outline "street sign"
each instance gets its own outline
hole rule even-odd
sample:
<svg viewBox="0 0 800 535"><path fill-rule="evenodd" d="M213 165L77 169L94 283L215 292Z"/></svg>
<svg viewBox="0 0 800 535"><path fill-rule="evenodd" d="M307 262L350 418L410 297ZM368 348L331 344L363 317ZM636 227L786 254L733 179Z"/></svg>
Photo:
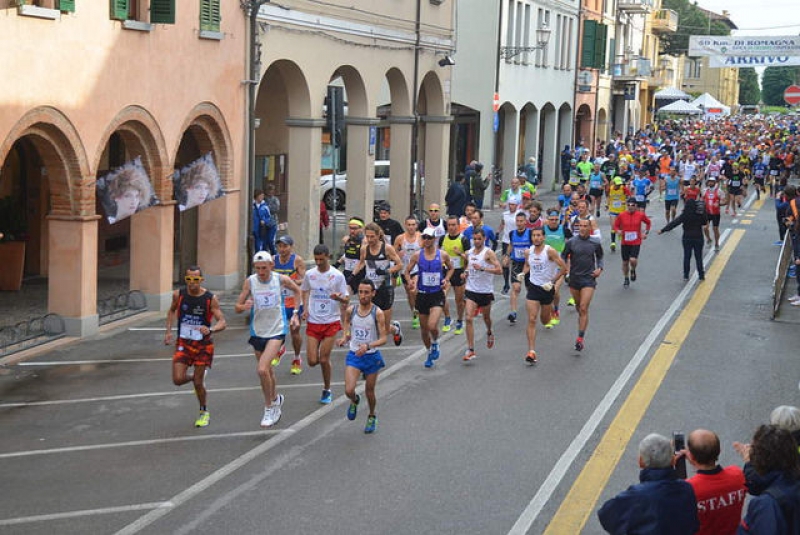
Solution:
<svg viewBox="0 0 800 535"><path fill-rule="evenodd" d="M796 85L789 85L784 92L784 99L788 104L793 105L800 104L800 86Z"/></svg>
<svg viewBox="0 0 800 535"><path fill-rule="evenodd" d="M494 112L498 112L500 107L500 100L499 93L494 93L493 100L493 110Z"/></svg>
<svg viewBox="0 0 800 535"><path fill-rule="evenodd" d="M499 119L499 115L496 111L494 114L493 123L493 133L497 133L499 129L500 120Z"/></svg>

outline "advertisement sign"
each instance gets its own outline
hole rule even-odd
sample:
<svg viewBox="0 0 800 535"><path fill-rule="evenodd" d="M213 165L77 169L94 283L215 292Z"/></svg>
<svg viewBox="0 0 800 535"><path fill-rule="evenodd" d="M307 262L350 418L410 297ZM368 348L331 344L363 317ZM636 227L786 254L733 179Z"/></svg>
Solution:
<svg viewBox="0 0 800 535"><path fill-rule="evenodd" d="M224 194L219 173L214 163L212 155L209 153L179 170L174 172L174 192L180 211L190 209L223 196Z"/></svg>
<svg viewBox="0 0 800 535"><path fill-rule="evenodd" d="M750 37L742 36L690 36L688 53L689 57L704 56L769 56L773 57L800 56L800 36L778 36L774 37L754 36Z"/></svg>
<svg viewBox="0 0 800 535"><path fill-rule="evenodd" d="M800 66L800 56L709 56L709 68L733 68L769 66Z"/></svg>
<svg viewBox="0 0 800 535"><path fill-rule="evenodd" d="M113 224L149 207L161 203L155 195L151 182L141 162L141 157L137 158L110 172L97 180L97 195L100 200L109 223Z"/></svg>

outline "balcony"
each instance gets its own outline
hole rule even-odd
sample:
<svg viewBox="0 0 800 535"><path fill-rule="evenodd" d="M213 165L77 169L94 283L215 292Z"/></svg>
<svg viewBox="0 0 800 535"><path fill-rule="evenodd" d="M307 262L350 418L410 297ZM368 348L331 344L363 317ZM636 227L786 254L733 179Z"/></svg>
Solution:
<svg viewBox="0 0 800 535"><path fill-rule="evenodd" d="M654 0L618 0L618 10L629 13L649 14L653 10L654 4Z"/></svg>
<svg viewBox="0 0 800 535"><path fill-rule="evenodd" d="M678 13L669 9L662 9L652 13L651 27L653 32L658 34L675 33L678 28Z"/></svg>
<svg viewBox="0 0 800 535"><path fill-rule="evenodd" d="M627 62L615 63L612 67L612 78L613 82L647 81L652 76L651 71L650 60L646 58L635 58Z"/></svg>

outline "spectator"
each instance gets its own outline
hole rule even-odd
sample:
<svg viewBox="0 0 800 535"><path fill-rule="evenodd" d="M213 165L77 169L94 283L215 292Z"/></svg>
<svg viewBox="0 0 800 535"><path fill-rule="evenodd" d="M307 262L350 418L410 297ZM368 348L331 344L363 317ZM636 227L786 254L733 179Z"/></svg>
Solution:
<svg viewBox="0 0 800 535"><path fill-rule="evenodd" d="M485 191L488 187L490 181L490 177L483 178L481 175L483 168L483 164L479 162L476 162L474 168L474 172L471 176L469 184L472 200L479 209L483 207Z"/></svg>
<svg viewBox="0 0 800 535"><path fill-rule="evenodd" d="M783 190L786 194L787 201L786 216L786 225L790 234L793 250L794 263L798 290L794 296L789 299L793 306L800 306L800 197L798 197L796 187L792 195L791 185L787 185Z"/></svg>
<svg viewBox="0 0 800 535"><path fill-rule="evenodd" d="M326 207L324 201L320 201L320 217L319 240L319 244L324 244L324 240L323 233L324 229L327 229L330 225L330 220L328 212Z"/></svg>
<svg viewBox="0 0 800 535"><path fill-rule="evenodd" d="M267 251L267 226L271 219L271 215L268 207L264 199L265 197L264 192L257 188L254 192L252 211L252 232L254 239L254 252Z"/></svg>
<svg viewBox="0 0 800 535"><path fill-rule="evenodd" d="M449 187L445 197L445 202L447 206L447 211L448 215L453 215L460 217L464 215L464 210L469 199L464 184L464 174L459 173L455 178L454 182Z"/></svg>
<svg viewBox="0 0 800 535"><path fill-rule="evenodd" d="M270 218L267 224L266 246L273 257L277 255L275 240L278 228L280 207L280 200L275 194L275 188L273 184L269 184L266 189L265 201L269 210Z"/></svg>
<svg viewBox="0 0 800 535"><path fill-rule="evenodd" d="M570 178L571 166L572 154L570 151L570 146L566 145L560 156L560 168L562 179L562 183L568 183Z"/></svg>
<svg viewBox="0 0 800 535"><path fill-rule="evenodd" d="M524 168L524 173L526 177L527 182L534 186L538 186L539 182L539 177L535 157L530 157L527 163Z"/></svg>
<svg viewBox="0 0 800 535"><path fill-rule="evenodd" d="M698 429L689 434L688 441L687 458L697 471L696 475L688 480L694 491L700 524L699 535L731 535L735 533L739 524L746 494L745 479L742 469L733 465L723 468L717 463L720 452L720 439L714 432L702 429Z"/></svg>
<svg viewBox="0 0 800 535"><path fill-rule="evenodd" d="M796 189L794 185L788 185L783 191L779 193L775 198L776 217L778 226L780 240L783 241L787 230L786 220L790 212L790 202L796 195Z"/></svg>
<svg viewBox="0 0 800 535"><path fill-rule="evenodd" d="M665 437L657 434L650 434L641 441L639 448L640 484L634 485L605 503L598 512L600 523L607 532L615 534L681 535L695 533L699 527L696 502L692 488L686 481L675 479L674 468L675 457L671 441Z"/></svg>
<svg viewBox="0 0 800 535"><path fill-rule="evenodd" d="M770 416L770 424L775 425L790 432L795 440L798 444L798 453L800 453L800 408L792 406L782 405L774 409Z"/></svg>
<svg viewBox="0 0 800 535"><path fill-rule="evenodd" d="M698 208L698 202L694 199L688 199L685 203L682 213L671 221L662 229L658 231L659 235L675 228L679 225L683 225L683 235L682 240L684 253L683 260L683 275L684 281L688 281L692 254L694 254L698 276L701 281L705 280L705 275L702 256L704 243L703 230L704 225L708 222L701 202L699 211Z"/></svg>

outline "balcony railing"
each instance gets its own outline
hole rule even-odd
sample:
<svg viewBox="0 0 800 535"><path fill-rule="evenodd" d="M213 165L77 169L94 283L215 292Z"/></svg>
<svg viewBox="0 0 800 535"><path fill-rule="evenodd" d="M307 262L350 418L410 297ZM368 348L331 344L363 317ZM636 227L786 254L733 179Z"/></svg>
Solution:
<svg viewBox="0 0 800 535"><path fill-rule="evenodd" d="M670 9L663 9L653 12L652 16L651 25L653 32L658 33L675 33L678 28L678 13Z"/></svg>
<svg viewBox="0 0 800 535"><path fill-rule="evenodd" d="M654 0L618 0L618 9L622 11L633 13L648 13L652 11L654 6Z"/></svg>
<svg viewBox="0 0 800 535"><path fill-rule="evenodd" d="M635 58L625 63L617 63L613 64L611 73L614 80L619 81L644 80L652 75L651 69L650 60L646 58Z"/></svg>

